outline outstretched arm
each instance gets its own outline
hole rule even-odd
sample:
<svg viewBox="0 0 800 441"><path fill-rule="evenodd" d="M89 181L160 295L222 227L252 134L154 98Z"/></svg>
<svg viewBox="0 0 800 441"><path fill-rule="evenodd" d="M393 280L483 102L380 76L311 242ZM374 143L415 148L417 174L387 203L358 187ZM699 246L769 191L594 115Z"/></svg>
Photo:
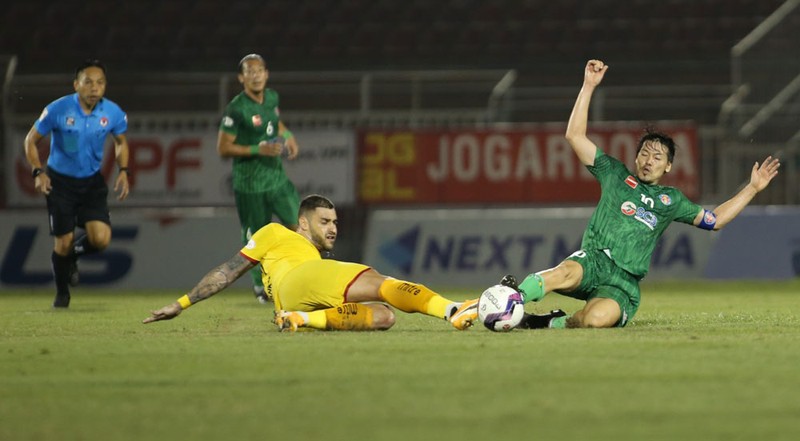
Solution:
<svg viewBox="0 0 800 441"><path fill-rule="evenodd" d="M719 230L735 218L750 202L755 196L759 192L766 188L774 177L778 175L778 169L780 165L779 159L768 156L760 165L757 161L752 168L750 182L734 196L714 209L714 213L716 216L716 223L713 230ZM694 219L694 225L699 225L703 218L703 211Z"/></svg>
<svg viewBox="0 0 800 441"><path fill-rule="evenodd" d="M586 136L588 121L588 111L590 104L592 95L595 89L601 82L608 67L601 60L588 60L584 74L584 81L572 111L567 128L566 137L579 159L584 165L589 166L593 165L597 149L596 145Z"/></svg>
<svg viewBox="0 0 800 441"><path fill-rule="evenodd" d="M207 273L193 289L183 298L161 308L155 311L151 311L151 316L143 320L144 324L156 321L172 319L180 314L182 310L191 305L208 298L223 290L256 265L256 264L244 258L241 254L237 253L231 259ZM188 301L188 304L182 305L181 301Z"/></svg>

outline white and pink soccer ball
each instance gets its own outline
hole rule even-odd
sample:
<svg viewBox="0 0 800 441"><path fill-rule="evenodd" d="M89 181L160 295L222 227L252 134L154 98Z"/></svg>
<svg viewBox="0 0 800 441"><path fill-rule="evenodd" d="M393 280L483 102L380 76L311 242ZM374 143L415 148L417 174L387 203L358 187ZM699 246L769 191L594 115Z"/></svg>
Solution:
<svg viewBox="0 0 800 441"><path fill-rule="evenodd" d="M481 295L478 302L478 317L485 327L492 331L501 332L508 332L520 324L524 314L524 302L520 293L509 287L502 285L495 285L486 289Z"/></svg>

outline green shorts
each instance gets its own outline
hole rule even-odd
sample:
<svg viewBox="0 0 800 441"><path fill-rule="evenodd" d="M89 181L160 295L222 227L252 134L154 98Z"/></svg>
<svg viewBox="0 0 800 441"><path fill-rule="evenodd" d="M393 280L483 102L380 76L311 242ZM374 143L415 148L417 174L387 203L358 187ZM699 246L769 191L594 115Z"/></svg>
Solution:
<svg viewBox="0 0 800 441"><path fill-rule="evenodd" d="M578 299L587 301L594 298L608 298L617 302L621 310L621 317L615 326L624 327L631 320L637 311L640 303L640 295L639 280L631 274L620 268L601 250L579 250L571 255L566 259L579 263L583 268L583 276L579 287L571 292L559 292L560 294Z"/></svg>
<svg viewBox="0 0 800 441"><path fill-rule="evenodd" d="M283 185L273 191L256 193L248 193L234 192L235 200L241 228L241 238L243 246L247 244L251 235L272 221L273 216L277 216L282 224L290 228L298 224L298 214L300 202L298 194L294 186L290 181L286 180ZM258 287L262 286L262 275L259 265L250 271L254 286Z"/></svg>
<svg viewBox="0 0 800 441"><path fill-rule="evenodd" d="M248 229L252 235L259 229L272 221L273 216L277 216L285 226L297 225L300 200L298 194L293 184L287 180L281 187L269 192L249 193L234 192L235 200L242 231L242 243L246 244L249 240Z"/></svg>

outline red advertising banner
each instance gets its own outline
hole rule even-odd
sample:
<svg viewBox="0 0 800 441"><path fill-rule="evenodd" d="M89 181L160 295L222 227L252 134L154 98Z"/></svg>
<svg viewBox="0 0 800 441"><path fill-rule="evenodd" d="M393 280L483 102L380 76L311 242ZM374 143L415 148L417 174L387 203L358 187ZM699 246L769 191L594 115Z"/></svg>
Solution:
<svg viewBox="0 0 800 441"><path fill-rule="evenodd" d="M368 130L358 133L359 163L358 193L362 203L579 203L592 203L598 201L600 189L597 182L580 162L564 137L565 126L549 125L535 128L464 130ZM677 187L692 200L699 196L699 160L696 127L689 122L659 128L675 139L678 146L671 170L659 184ZM642 127L625 124L592 126L588 136L606 153L623 161L632 171L639 139L643 133Z"/></svg>

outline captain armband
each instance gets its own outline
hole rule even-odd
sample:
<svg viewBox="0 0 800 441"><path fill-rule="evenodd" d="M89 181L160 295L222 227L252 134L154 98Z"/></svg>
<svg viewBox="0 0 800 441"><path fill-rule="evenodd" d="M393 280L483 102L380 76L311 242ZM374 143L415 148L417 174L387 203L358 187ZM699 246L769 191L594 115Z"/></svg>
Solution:
<svg viewBox="0 0 800 441"><path fill-rule="evenodd" d="M717 218L715 214L711 211L704 209L702 218L700 222L696 227L707 230L713 230L716 224Z"/></svg>

